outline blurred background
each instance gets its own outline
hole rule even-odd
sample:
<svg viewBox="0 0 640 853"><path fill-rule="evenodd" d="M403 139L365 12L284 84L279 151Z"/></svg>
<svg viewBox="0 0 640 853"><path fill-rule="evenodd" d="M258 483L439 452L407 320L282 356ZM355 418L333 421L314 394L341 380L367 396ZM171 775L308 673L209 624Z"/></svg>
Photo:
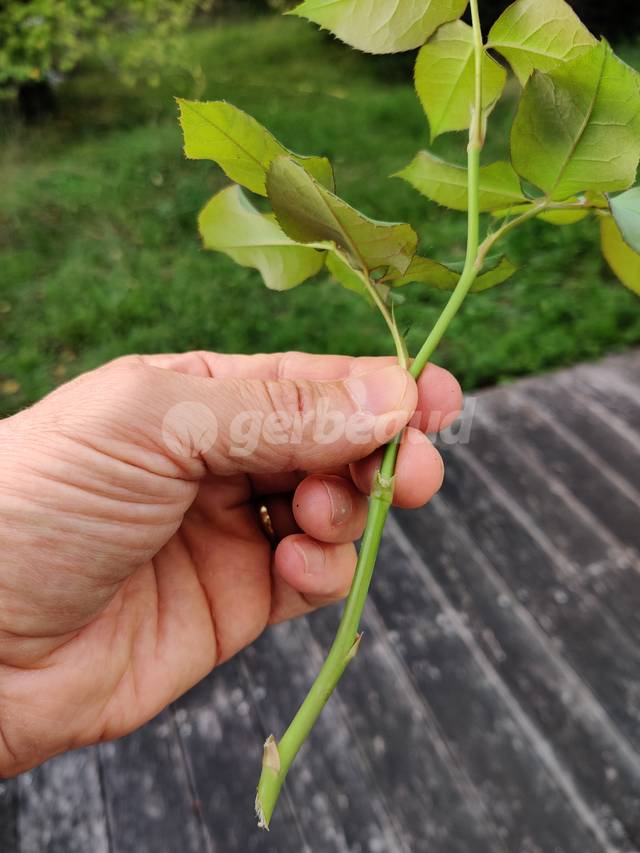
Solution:
<svg viewBox="0 0 640 853"><path fill-rule="evenodd" d="M422 250L442 260L456 260L464 254L465 216L444 213L400 180L388 178L428 144L428 125L410 84L414 56L372 57L357 54L301 19L280 16L284 3L259 0L95 0L67 3L56 0L15 0L0 5L0 413L7 416L78 372L124 353L205 349L248 352L289 349L374 354L391 351L384 326L367 305L321 276L287 295L266 291L256 273L200 248L196 225L198 209L227 181L213 163L184 161L173 96L229 100L261 120L287 146L302 153L326 154L335 164L339 194L374 218L408 221L420 232ZM512 237L509 254L524 267L513 283L470 299L435 359L455 371L467 389L621 350L640 341L639 299L616 282L601 259L594 222L561 228L536 223ZM635 0L575 0L574 7L596 34L605 34L629 63L640 69L640 4ZM413 348L423 339L445 299L413 284L401 310ZM492 119L487 161L505 153L518 87L514 80ZM449 159L464 161L464 135L446 135L434 148ZM507 3L486 0L480 5L487 28Z"/></svg>

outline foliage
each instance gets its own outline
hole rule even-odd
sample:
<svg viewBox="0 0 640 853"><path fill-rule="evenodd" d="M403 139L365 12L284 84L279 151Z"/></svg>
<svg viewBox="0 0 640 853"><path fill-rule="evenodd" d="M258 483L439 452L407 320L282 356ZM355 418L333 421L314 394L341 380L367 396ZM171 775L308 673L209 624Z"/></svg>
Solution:
<svg viewBox="0 0 640 853"><path fill-rule="evenodd" d="M460 20L441 26L431 39L420 50L415 67L415 82L416 90L429 121L432 141L441 134L448 131L465 130L470 126L471 112L469 106L473 98L474 76L474 57L473 30ZM502 94L507 77L505 69L486 52L483 58L483 105L488 115Z"/></svg>
<svg viewBox="0 0 640 853"><path fill-rule="evenodd" d="M561 64L576 58L596 44L596 40L567 3L560 4L555 0L527 0L509 6L494 24L488 35L488 46L498 51L506 58L520 82L524 85L534 70L549 71Z"/></svg>
<svg viewBox="0 0 640 853"><path fill-rule="evenodd" d="M394 0L370 0L364 4L361 0L306 0L293 9L292 13L306 18L329 30L348 45L369 53L380 54L400 52L419 47L444 23L458 19L466 8L468 0L423 0L419 3L405 3Z"/></svg>
<svg viewBox="0 0 640 853"><path fill-rule="evenodd" d="M190 21L197 9L210 6L208 0L108 0L78 0L72 3L59 0L24 0L0 4L0 86L42 79L52 72L69 72L84 57L90 55L113 55L112 40L116 32L125 31L133 36L126 51L117 58L124 77L133 83L140 75L147 75L160 64L170 61L179 44L177 37Z"/></svg>
<svg viewBox="0 0 640 853"><path fill-rule="evenodd" d="M58 118L36 130L0 121L0 410L5 416L32 402L65 379L121 354L205 348L247 352L292 349L372 355L389 351L388 334L367 303L330 281L330 271L321 271L309 287L294 288L283 297L257 285L258 275L221 254L203 251L194 224L194 212L225 185L225 176L208 161L186 161L181 157L173 94L194 95L189 77L164 73L156 90L144 82L134 91L108 75L100 64L85 62L62 86ZM225 96L256 117L296 151L318 151L334 161L341 196L372 218L410 221L421 236L420 252L447 264L460 261L464 247L464 217L448 215L404 181L385 177L410 161L418 139L428 138L425 120L410 83L382 76L377 60L328 40L298 18L266 18L198 29L188 34L188 53L209 78L205 95L213 101ZM594 243L592 215L572 227L556 228L537 220L510 235L504 247L519 270L512 283L470 299L438 351L436 361L454 371L467 390L520 375L571 364L640 342L640 315L634 293L618 286ZM415 284L397 291L406 301L395 310L407 326L410 350L418 349L449 293ZM503 160L518 87L511 83L492 115L486 162ZM444 134L433 145L438 155L459 163L467 145L463 134ZM640 53L627 51L628 61L640 68ZM282 79L296 81L284 93Z"/></svg>
<svg viewBox="0 0 640 853"><path fill-rule="evenodd" d="M511 230L510 218L515 212L524 220L543 214L551 224L563 225L591 211L600 216L610 216L603 194L628 189L634 182L640 158L640 75L616 57L606 41L597 42L563 0L517 0L493 26L488 41L509 60L524 89L511 134L512 162L497 162L479 169L477 206L503 220L502 230ZM313 160L275 156L287 151L253 120L226 104L183 104L181 119L187 155L213 159L250 191L266 192L282 230L299 245L327 244L375 289L382 279L387 283L406 274L418 245L410 226L371 222L314 180ZM448 23L452 14L462 14L465 4L425 0L422 4L375 0L373 12L386 22L384 27L370 29L360 17L369 6L353 0L307 0L293 11L333 30L343 40L375 54L410 48L439 21L441 25L419 52L416 64L416 87L429 119L433 138L447 130L467 129L472 122L474 90L472 29L460 21ZM398 174L430 199L456 210L466 210L469 176L465 169L423 151ZM504 73L483 49L483 119L484 123L504 89ZM614 223L603 227L606 234L619 223L629 249L634 252L634 240L627 235L637 227L638 192L633 191L612 206L619 211ZM609 239L605 256L615 272L621 268L614 258L616 244ZM424 285L440 281L436 276L428 275L418 278ZM226 124L222 134L215 122L224 113ZM629 287L629 273L619 277ZM487 236L488 249L496 240Z"/></svg>

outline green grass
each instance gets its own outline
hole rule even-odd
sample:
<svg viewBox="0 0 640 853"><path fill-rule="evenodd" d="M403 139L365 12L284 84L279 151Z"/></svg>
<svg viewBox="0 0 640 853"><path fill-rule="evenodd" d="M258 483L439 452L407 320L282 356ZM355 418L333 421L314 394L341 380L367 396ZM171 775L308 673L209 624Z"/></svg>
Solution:
<svg viewBox="0 0 640 853"><path fill-rule="evenodd" d="M427 125L409 83L395 62L356 55L297 20L271 18L201 30L190 35L190 57L201 66L204 83L185 73L162 81L158 88L128 90L97 67L82 68L60 91L61 112L53 124L27 129L9 121L0 131L0 414L9 414L72 375L123 353L206 349L253 352L293 348L321 352L390 353L385 327L368 305L322 278L285 295L264 290L257 275L199 247L195 221L199 208L225 181L213 164L183 161L173 95L224 98L252 113L295 151L327 154L334 161L340 193L373 217L411 221L421 234L423 250L443 260L458 258L464 251L465 216L449 214L427 202L402 181L386 177L404 165L427 140ZM512 238L509 253L524 268L513 283L470 299L436 358L456 372L467 389L588 358L640 342L639 300L615 282L600 258L594 222L561 229L537 223ZM443 304L443 297L415 286L406 289L407 301L401 310L413 349L422 340ZM493 119L488 159L504 151L514 101L508 97ZM463 136L448 136L435 147L447 157L464 158ZM627 58L638 63L640 52L627 51Z"/></svg>

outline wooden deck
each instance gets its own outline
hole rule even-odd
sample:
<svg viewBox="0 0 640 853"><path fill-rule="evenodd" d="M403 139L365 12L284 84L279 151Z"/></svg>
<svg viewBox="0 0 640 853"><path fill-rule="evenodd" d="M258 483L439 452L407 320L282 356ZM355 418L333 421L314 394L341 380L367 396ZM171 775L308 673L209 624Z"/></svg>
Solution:
<svg viewBox="0 0 640 853"><path fill-rule="evenodd" d="M0 787L0 852L11 853L422 853L594 853L640 849L640 352L479 394L469 444L440 443L448 465L444 490L423 512L396 513L389 526L366 615L362 649L296 765L269 835L255 830L253 799L263 737L283 729L316 671L337 623L336 608L273 630L235 660L221 668L138 733L120 741L62 757Z"/></svg>

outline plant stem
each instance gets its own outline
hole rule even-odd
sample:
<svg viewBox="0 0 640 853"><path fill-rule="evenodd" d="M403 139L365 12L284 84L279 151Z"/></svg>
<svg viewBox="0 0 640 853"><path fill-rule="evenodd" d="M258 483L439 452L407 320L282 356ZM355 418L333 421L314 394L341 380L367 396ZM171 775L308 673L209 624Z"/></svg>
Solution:
<svg viewBox="0 0 640 853"><path fill-rule="evenodd" d="M505 223L493 233L488 236L480 246L478 251L477 262L481 267L491 249L506 235L521 225L543 213L552 211L583 210L595 209L596 206L585 201L565 202L553 202L546 198L542 198L533 203L531 207L515 218Z"/></svg>
<svg viewBox="0 0 640 853"><path fill-rule="evenodd" d="M394 438L387 447L374 484L365 531L362 540L353 582L334 641L319 674L291 723L279 742L270 737L265 744L262 770L256 797L256 811L260 826L267 829L288 770L349 663L356 654L360 641L359 626L374 569L387 516L393 499L395 468L402 435ZM455 290L409 370L414 378L418 378L461 306L482 267L478 263L479 237L479 183L480 155L484 142L482 98L482 68L484 49L477 0L471 0L475 58L475 96L468 151L468 240L465 266ZM389 326L396 342L397 327L391 317ZM381 301L376 291L373 301ZM388 312L383 303L383 315Z"/></svg>
<svg viewBox="0 0 640 853"><path fill-rule="evenodd" d="M359 273L359 275L371 297L382 315L388 327L393 339L398 359L398 364L408 370L409 358L405 341L398 328L394 317L385 302L380 295L374 283L366 272Z"/></svg>

